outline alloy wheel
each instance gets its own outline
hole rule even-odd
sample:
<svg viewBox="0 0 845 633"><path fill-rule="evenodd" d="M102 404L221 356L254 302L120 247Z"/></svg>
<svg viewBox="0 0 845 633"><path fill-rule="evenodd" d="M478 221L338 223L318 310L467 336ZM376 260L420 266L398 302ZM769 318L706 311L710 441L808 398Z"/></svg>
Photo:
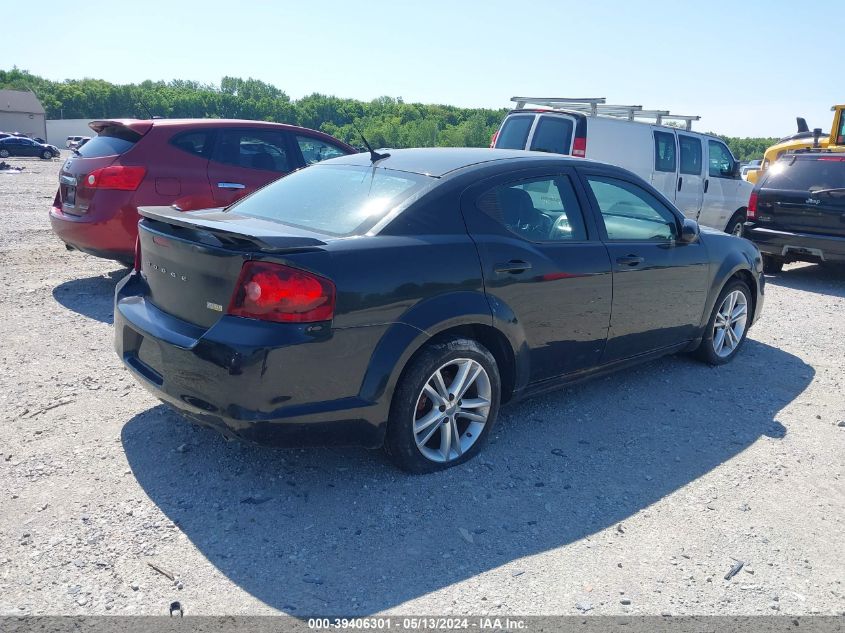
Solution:
<svg viewBox="0 0 845 633"><path fill-rule="evenodd" d="M732 227L731 234L738 237L743 237L743 224L740 220Z"/></svg>
<svg viewBox="0 0 845 633"><path fill-rule="evenodd" d="M434 462L445 463L459 458L474 445L481 435L490 413L492 393L490 378L482 365L475 360L462 358L448 361L431 375L420 392L414 409L413 432L417 448L424 457Z"/></svg>
<svg viewBox="0 0 845 633"><path fill-rule="evenodd" d="M741 341L746 328L748 313L748 302L745 294L740 290L733 290L724 299L716 314L713 329L712 343L714 351L720 358L725 358L731 355L736 349Z"/></svg>

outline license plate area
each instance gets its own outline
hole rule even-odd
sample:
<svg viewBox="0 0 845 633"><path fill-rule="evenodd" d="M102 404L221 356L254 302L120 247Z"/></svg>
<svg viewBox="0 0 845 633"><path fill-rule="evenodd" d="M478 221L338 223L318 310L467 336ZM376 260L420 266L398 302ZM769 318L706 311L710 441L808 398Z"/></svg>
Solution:
<svg viewBox="0 0 845 633"><path fill-rule="evenodd" d="M69 206L75 206L76 202L76 187L74 186L65 185L63 188L63 193L62 197L63 203Z"/></svg>

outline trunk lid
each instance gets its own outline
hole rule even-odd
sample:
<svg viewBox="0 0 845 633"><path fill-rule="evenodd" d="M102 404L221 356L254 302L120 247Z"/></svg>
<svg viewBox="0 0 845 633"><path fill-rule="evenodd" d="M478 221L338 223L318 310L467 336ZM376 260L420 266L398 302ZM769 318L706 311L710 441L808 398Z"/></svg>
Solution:
<svg viewBox="0 0 845 633"><path fill-rule="evenodd" d="M173 316L201 327L211 327L225 314L235 290L244 262L264 254L284 255L319 250L325 243L319 235L269 221L235 214L217 209L184 213L170 207L147 207L138 209L143 218L139 226L141 269L149 288L149 299L156 307Z"/></svg>
<svg viewBox="0 0 845 633"><path fill-rule="evenodd" d="M132 149L141 138L153 126L151 121L112 120L103 121L92 121L89 125L97 134L63 164L59 174L59 199L63 212L75 215L83 215L87 212L96 189L88 187L88 176L96 170L113 164L123 155Z"/></svg>

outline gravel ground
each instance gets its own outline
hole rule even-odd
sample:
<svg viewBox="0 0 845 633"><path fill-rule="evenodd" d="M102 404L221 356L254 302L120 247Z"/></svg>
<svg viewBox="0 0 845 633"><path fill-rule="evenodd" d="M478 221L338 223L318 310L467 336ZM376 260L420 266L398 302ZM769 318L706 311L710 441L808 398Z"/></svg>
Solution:
<svg viewBox="0 0 845 633"><path fill-rule="evenodd" d="M815 266L793 265L769 281L765 311L739 358L717 370L677 356L504 409L492 442L477 460L444 473L414 478L395 470L380 453L356 449L273 450L228 443L213 432L188 425L137 386L118 360L112 348L112 292L124 270L116 264L66 250L51 232L46 214L56 189L58 161L10 160L25 172L0 175L0 610L0 614L164 614L171 600L180 600L188 614L536 614L833 614L845 612L845 395L845 275ZM724 578L738 559L745 565L730 581Z"/></svg>

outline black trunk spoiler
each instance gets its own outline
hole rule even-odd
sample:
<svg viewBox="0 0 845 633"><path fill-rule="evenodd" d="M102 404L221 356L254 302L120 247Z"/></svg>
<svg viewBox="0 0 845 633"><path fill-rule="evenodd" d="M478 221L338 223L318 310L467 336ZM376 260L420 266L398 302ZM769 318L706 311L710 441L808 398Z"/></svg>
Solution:
<svg viewBox="0 0 845 633"><path fill-rule="evenodd" d="M155 224L160 224L192 230L200 235L204 233L216 239L222 245L249 244L263 252L289 252L293 250L309 250L326 245L326 242L303 230L267 220L226 212L221 208L190 212L184 212L172 207L140 207L139 212L142 217L151 221Z"/></svg>

